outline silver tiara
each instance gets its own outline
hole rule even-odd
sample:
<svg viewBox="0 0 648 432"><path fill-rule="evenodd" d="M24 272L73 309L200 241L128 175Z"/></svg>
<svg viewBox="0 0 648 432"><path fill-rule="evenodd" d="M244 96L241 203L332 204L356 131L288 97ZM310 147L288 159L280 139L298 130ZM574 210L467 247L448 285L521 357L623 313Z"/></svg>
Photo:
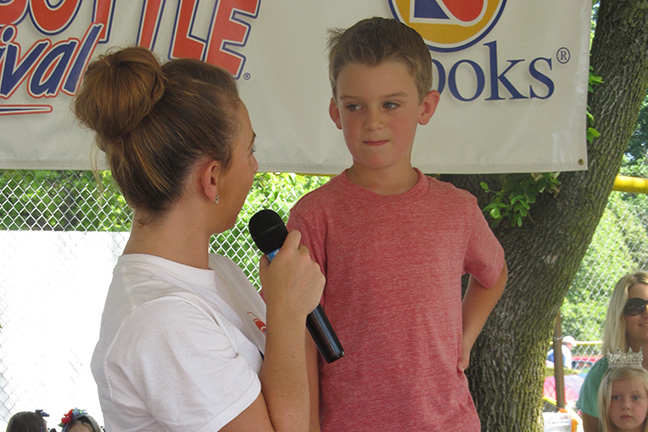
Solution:
<svg viewBox="0 0 648 432"><path fill-rule="evenodd" d="M631 347L629 350L627 353L622 352L618 348L616 353L612 354L609 350L607 354L608 366L609 368L630 367L635 367L642 368L642 362L643 358L642 351L641 347L638 352L633 352Z"/></svg>

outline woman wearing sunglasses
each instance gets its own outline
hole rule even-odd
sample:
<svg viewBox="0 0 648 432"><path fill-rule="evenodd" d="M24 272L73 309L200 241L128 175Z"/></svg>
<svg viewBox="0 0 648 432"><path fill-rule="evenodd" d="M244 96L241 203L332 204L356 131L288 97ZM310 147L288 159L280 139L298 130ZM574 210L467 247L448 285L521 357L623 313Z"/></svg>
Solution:
<svg viewBox="0 0 648 432"><path fill-rule="evenodd" d="M581 388L577 405L580 410L583 421L584 432L599 432L599 416L597 404L597 395L602 378L608 368L606 356L607 352L615 352L619 350L626 353L630 347L635 351L642 349L644 354L643 367L648 369L648 318L648 272L638 270L638 272L626 275L618 281L611 296L605 321L602 344L602 357L589 371Z"/></svg>

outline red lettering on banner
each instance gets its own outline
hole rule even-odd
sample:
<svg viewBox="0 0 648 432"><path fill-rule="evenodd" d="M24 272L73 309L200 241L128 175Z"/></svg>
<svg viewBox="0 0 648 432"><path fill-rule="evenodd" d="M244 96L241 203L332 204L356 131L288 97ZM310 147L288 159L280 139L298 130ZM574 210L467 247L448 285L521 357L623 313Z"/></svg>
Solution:
<svg viewBox="0 0 648 432"><path fill-rule="evenodd" d="M23 83L32 98L55 98L62 92L69 95L74 95L89 61L98 43L109 41L117 0L96 0L85 3L93 6L92 21L83 38L69 37L54 42L48 38L39 39L23 49L17 38L19 23L29 23L28 16L37 31L45 35L65 33L81 11L82 0L0 0L0 100L9 99ZM169 48L169 58L197 58L225 68L239 78L246 58L235 50L246 45L251 26L241 18L247 17L256 18L259 10L260 0L212 0L211 7L204 2L204 7L199 7L199 0L178 0L174 25ZM143 0L142 13L137 39L137 44L154 50L167 0ZM29 111L16 105L10 109L4 109L2 115L25 113ZM206 35L196 34L196 24L207 24Z"/></svg>
<svg viewBox="0 0 648 432"><path fill-rule="evenodd" d="M23 19L28 10L38 31L44 34L56 34L62 32L71 24L80 8L82 0L60 0L58 6L54 7L50 6L51 0L10 0L5 3L0 0L0 26L11 24L15 25ZM109 25L112 19L115 4L115 0L94 0L93 22L97 24L103 24L100 42L108 41Z"/></svg>
<svg viewBox="0 0 648 432"><path fill-rule="evenodd" d="M62 0L57 7L51 7L48 0L31 0L30 3L31 14L33 18L35 26L44 34L55 34L64 30L73 20L81 4L81 0Z"/></svg>
<svg viewBox="0 0 648 432"><path fill-rule="evenodd" d="M100 35L99 36L99 42L107 42L109 39L110 29L109 27L112 21L116 0L95 0L95 7L93 17L93 23L98 24L104 24Z"/></svg>
<svg viewBox="0 0 648 432"><path fill-rule="evenodd" d="M198 3L197 0L181 0L178 7L178 14L172 44L172 56L176 58L180 57L189 58L201 59L205 46L204 42L190 35L191 25L195 16Z"/></svg>
<svg viewBox="0 0 648 432"><path fill-rule="evenodd" d="M242 55L234 51L230 47L244 46L250 31L250 25L238 19L237 14L257 18L260 0L214 0L214 7L208 37L201 38L192 33L198 6L198 0L180 0L177 7L176 23L169 52L169 58L196 58L225 68L236 77L240 75L245 59ZM142 13L142 17L138 33L137 44L150 49L155 49L155 42L159 28L165 4L164 0L145 0Z"/></svg>
<svg viewBox="0 0 648 432"><path fill-rule="evenodd" d="M156 35L159 28L163 7L162 0L145 0L140 27L138 32L137 45L151 49L153 49Z"/></svg>
<svg viewBox="0 0 648 432"><path fill-rule="evenodd" d="M14 0L7 3L0 2L0 26L11 24L15 24L23 17L27 10L28 5L27 0Z"/></svg>
<svg viewBox="0 0 648 432"><path fill-rule="evenodd" d="M246 42L250 27L248 24L240 21L234 21L234 15L238 13L250 15L257 17L260 0L221 0L217 2L212 31L208 42L207 53L205 60L209 63L221 66L237 77L239 76L244 62L244 57L230 50L226 50L226 45L232 44L242 46Z"/></svg>

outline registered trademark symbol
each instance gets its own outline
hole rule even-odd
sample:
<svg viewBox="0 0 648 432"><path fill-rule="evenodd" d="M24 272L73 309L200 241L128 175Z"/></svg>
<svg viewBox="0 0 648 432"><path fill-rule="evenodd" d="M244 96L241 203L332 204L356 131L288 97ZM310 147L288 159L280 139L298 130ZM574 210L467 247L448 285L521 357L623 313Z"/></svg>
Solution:
<svg viewBox="0 0 648 432"><path fill-rule="evenodd" d="M556 53L556 57L559 63L564 64L568 62L569 62L571 55L570 51L565 47L561 47Z"/></svg>
<svg viewBox="0 0 648 432"><path fill-rule="evenodd" d="M243 75L243 79L245 80L249 80L251 78L251 74L250 73L246 73Z"/></svg>

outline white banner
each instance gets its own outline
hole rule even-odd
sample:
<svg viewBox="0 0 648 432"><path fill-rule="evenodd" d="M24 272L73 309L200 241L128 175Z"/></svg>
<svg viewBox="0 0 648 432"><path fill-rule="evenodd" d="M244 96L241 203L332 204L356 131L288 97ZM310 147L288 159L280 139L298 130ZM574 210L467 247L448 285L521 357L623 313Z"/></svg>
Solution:
<svg viewBox="0 0 648 432"><path fill-rule="evenodd" d="M590 0L545 0L541 2L494 0L338 0L304 1L280 0L120 0L1 0L0 11L0 169L91 169L93 135L78 125L70 108L88 61L110 48L137 45L153 48L162 60L184 57L198 58L225 67L237 77L243 101L247 104L256 133L260 171L334 174L349 166L351 161L341 133L327 116L331 93L328 80L326 42L328 27L347 28L360 19L373 16L394 17L418 30L431 48L435 73L435 86L441 93L441 101L429 124L419 128L414 146L413 164L428 173L544 172L587 169L585 126L590 30ZM99 167L105 166L99 154Z"/></svg>

